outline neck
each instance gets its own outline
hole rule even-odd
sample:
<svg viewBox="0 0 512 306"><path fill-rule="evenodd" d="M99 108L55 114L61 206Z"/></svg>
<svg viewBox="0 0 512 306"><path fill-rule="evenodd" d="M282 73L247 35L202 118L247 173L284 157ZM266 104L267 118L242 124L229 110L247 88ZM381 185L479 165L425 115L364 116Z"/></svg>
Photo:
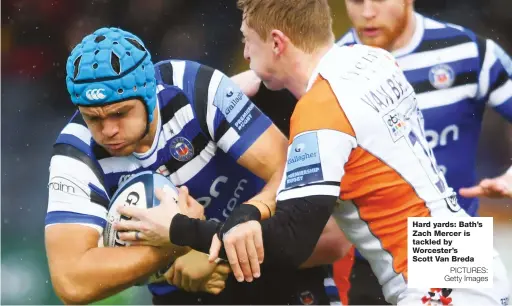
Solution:
<svg viewBox="0 0 512 306"><path fill-rule="evenodd" d="M398 50L405 47L406 46L410 43L415 33L416 29L416 17L414 13L414 10L410 9L407 9L407 21L403 32L395 39L390 48L390 52Z"/></svg>
<svg viewBox="0 0 512 306"><path fill-rule="evenodd" d="M316 67L318 66L320 61L331 48L333 47L334 43L330 43L317 49L311 53L306 53L298 49L293 51L294 55L288 68L284 70L289 72L288 73L284 82L285 88L289 90L297 99L300 99L306 92L308 84Z"/></svg>
<svg viewBox="0 0 512 306"><path fill-rule="evenodd" d="M149 126L149 128L148 132L140 141L135 150L136 153L142 154L150 150L155 140L155 136L157 131L158 126L159 112L158 105L156 105L154 110L153 113L153 119Z"/></svg>

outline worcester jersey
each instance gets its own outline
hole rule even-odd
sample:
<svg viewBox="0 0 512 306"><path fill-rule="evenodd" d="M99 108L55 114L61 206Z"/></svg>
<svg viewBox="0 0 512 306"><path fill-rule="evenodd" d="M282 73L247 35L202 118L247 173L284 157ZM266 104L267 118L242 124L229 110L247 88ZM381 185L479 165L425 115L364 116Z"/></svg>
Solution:
<svg viewBox="0 0 512 306"><path fill-rule="evenodd" d="M462 187L469 187L477 184L476 167L476 154L485 106L491 107L509 121L512 121L512 60L495 42L475 35L472 31L455 25L443 23L416 14L416 29L410 43L402 49L391 52L396 58L407 79L412 85L416 93L419 105L423 112L425 120L426 137L449 184L456 192ZM471 215L476 215L478 208L478 199L465 198L458 196L459 204ZM356 32L353 28L339 40L338 45L348 45L360 43Z"/></svg>
<svg viewBox="0 0 512 306"><path fill-rule="evenodd" d="M310 79L307 93L299 100L291 118L290 129L290 142L286 167L277 197L278 201L322 195L332 197L337 203L332 214L347 237L369 262L383 289L384 296L389 303L396 304L407 290L407 217L468 217L466 213L458 204L453 191L447 184L442 172L437 169L436 160L425 139L422 113L418 107L414 91L392 56L384 50L360 45L349 47L334 46L321 60Z"/></svg>
<svg viewBox="0 0 512 306"><path fill-rule="evenodd" d="M206 218L224 221L236 206L256 194L266 183L237 163L238 159L271 124L270 120L253 104L229 78L218 71L191 61L169 60L154 65L157 84L158 129L151 149L143 154L134 153L126 157L112 157L95 142L78 112L62 131L56 141L50 167L49 199L48 210L45 222L46 226L61 223L78 223L96 228L101 234L105 226L109 200L120 184L132 175L148 169L163 174L177 186L186 184L191 195L204 205ZM166 283L152 284L148 287L155 294L164 294L176 289Z"/></svg>

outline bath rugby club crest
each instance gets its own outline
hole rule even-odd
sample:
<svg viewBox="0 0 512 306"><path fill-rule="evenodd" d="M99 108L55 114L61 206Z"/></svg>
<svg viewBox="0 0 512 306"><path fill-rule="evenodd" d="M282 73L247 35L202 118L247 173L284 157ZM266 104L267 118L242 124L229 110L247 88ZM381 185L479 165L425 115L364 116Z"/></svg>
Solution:
<svg viewBox="0 0 512 306"><path fill-rule="evenodd" d="M170 145L170 151L172 156L177 160L183 162L189 161L194 155L194 149L190 141L187 139L183 137L176 137L171 140Z"/></svg>
<svg viewBox="0 0 512 306"><path fill-rule="evenodd" d="M448 88L452 86L455 80L455 74L452 68L449 65L443 64L432 67L429 73L429 78L431 85L437 89L443 89Z"/></svg>

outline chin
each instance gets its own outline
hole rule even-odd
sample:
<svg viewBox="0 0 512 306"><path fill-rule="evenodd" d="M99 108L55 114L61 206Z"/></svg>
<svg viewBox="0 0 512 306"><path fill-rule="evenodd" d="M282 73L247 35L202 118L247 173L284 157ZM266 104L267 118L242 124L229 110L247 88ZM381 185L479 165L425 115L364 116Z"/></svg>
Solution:
<svg viewBox="0 0 512 306"><path fill-rule="evenodd" d="M262 81L266 88L272 91L276 91L284 89L284 86L279 82L274 82L266 80L266 81L264 80Z"/></svg>

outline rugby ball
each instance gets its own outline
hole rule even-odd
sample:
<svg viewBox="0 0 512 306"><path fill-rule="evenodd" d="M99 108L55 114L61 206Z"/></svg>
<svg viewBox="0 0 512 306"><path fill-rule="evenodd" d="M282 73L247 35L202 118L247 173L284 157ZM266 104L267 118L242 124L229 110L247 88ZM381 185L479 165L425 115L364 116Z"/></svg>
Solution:
<svg viewBox="0 0 512 306"><path fill-rule="evenodd" d="M163 175L149 171L145 171L134 175L129 178L123 183L119 187L110 200L107 217L107 223L103 235L103 245L106 247L121 247L128 246L131 244L120 239L118 231L114 230L112 224L121 220L130 220L131 218L119 214L117 210L118 206L133 206L143 208L151 208L161 204L155 194L155 190L165 186L169 187L168 191L171 192L176 202L178 201L178 189ZM157 282L163 280L162 276L166 269L156 273L149 278L145 283Z"/></svg>

